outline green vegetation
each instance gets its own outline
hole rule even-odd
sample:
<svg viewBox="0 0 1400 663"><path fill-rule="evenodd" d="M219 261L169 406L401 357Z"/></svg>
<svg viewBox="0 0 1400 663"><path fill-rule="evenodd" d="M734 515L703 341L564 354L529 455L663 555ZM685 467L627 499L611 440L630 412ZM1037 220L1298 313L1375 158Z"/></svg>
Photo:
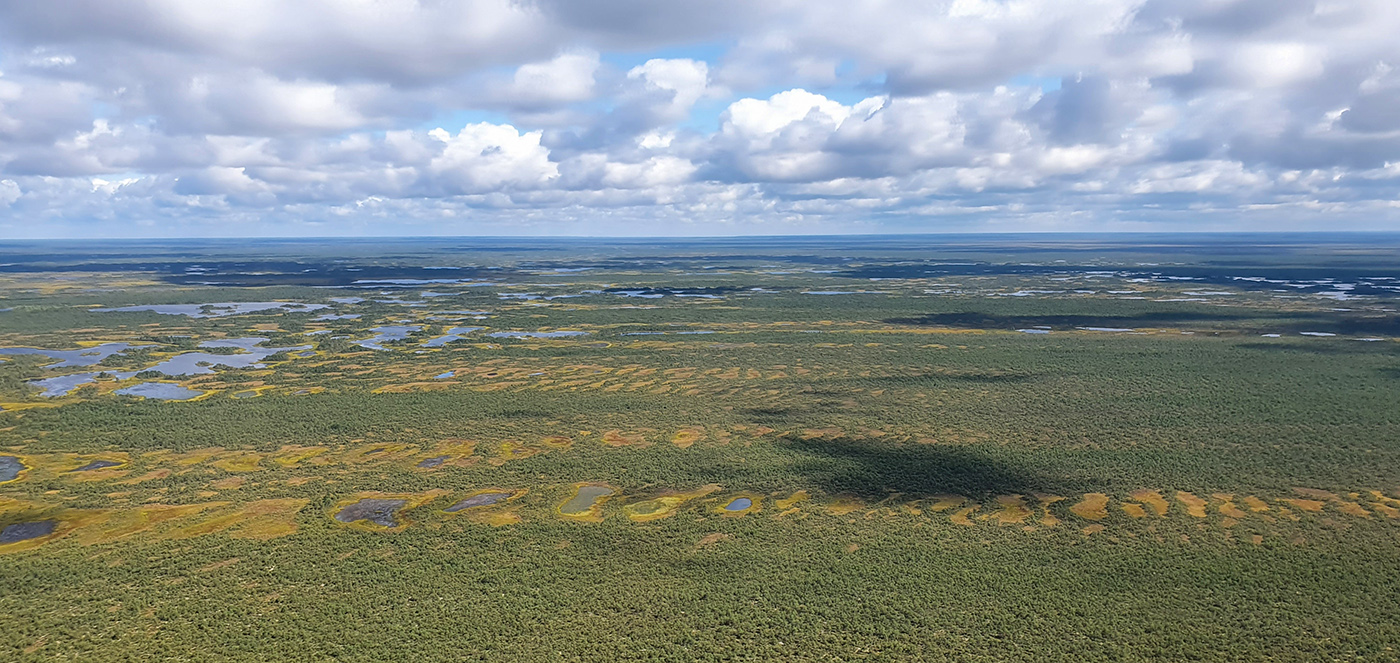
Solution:
<svg viewBox="0 0 1400 663"><path fill-rule="evenodd" d="M473 252L407 242L375 256L353 242L283 265L293 247L264 246L265 270L229 249L126 259L207 265L201 282L251 280L246 286L188 283L182 269L97 272L18 248L1 280L0 346L72 350L108 341L150 344L81 367L30 354L0 357L0 452L27 468L0 488L0 526L54 521L52 536L0 544L0 658L236 660L1394 660L1400 647L1400 386L1400 253L1392 241L1231 253L1222 248L1072 244L884 245L855 240L839 245L507 246ZM191 350L237 358L240 348L198 348L203 341L257 337L268 347L313 346L202 374L155 376L150 367ZM201 318L148 312L92 313L85 307L286 300L331 308ZM360 498L405 502L393 529L331 517ZM112 393L153 377L205 393L195 401L165 402ZM589 518L559 514L581 483L615 489ZM30 381L86 372L96 378L55 399L40 396ZM390 324L422 328L376 351L357 344ZM445 508L485 489L509 493L511 499L449 514ZM588 331L565 338L502 338L492 332ZM457 327L485 327L439 347L423 345ZM354 278L433 279L438 282L353 284ZM742 496L755 508L727 515L721 507ZM45 275L52 269L72 270L59 288Z"/></svg>

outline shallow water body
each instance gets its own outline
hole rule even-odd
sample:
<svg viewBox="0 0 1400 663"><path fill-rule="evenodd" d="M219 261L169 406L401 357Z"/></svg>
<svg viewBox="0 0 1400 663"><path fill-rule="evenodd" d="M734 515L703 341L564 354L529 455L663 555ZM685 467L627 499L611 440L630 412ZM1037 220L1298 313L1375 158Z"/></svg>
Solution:
<svg viewBox="0 0 1400 663"><path fill-rule="evenodd" d="M413 325L393 325L373 328L369 331L376 333L372 338L353 342L357 345L369 349L385 351L391 350L382 345L382 343L407 339L406 338L411 334L423 328L421 326Z"/></svg>
<svg viewBox="0 0 1400 663"><path fill-rule="evenodd" d="M509 331L507 332L495 332L487 335L493 338L513 338L517 339L528 338L560 338L581 336L589 334L589 332L583 331L561 331L539 332L527 332Z"/></svg>
<svg viewBox="0 0 1400 663"><path fill-rule="evenodd" d="M407 499L389 499L367 498L344 507L334 515L335 520L344 523L349 523L359 521L367 521L388 528L398 527L398 523L395 518L395 514L407 504Z"/></svg>
<svg viewBox="0 0 1400 663"><path fill-rule="evenodd" d="M599 498L610 496L614 493L613 489L605 486L597 486L587 485L579 488L576 494L560 507L560 512L566 515L575 515L585 513L590 509Z"/></svg>
<svg viewBox="0 0 1400 663"><path fill-rule="evenodd" d="M282 312L309 312L329 308L323 304L307 304L295 302L227 302L225 303L152 305L141 305L111 308L95 308L89 310L100 313L119 312L151 312L168 315L183 315L194 318L206 318L262 312L276 309Z"/></svg>
<svg viewBox="0 0 1400 663"><path fill-rule="evenodd" d="M24 347L0 348L0 355L40 355L59 360L58 363L48 365L46 368L55 368L93 366L110 356L118 354L135 347L143 347L139 344L120 343L106 343L88 348L76 350L52 350Z"/></svg>
<svg viewBox="0 0 1400 663"><path fill-rule="evenodd" d="M6 482L16 479L25 468L21 460L15 456L4 455L0 457L0 483Z"/></svg>
<svg viewBox="0 0 1400 663"><path fill-rule="evenodd" d="M465 499L445 509L448 512L455 512L476 507L491 506L505 501L511 497L512 493L502 492L489 492L479 494Z"/></svg>
<svg viewBox="0 0 1400 663"><path fill-rule="evenodd" d="M483 329L483 327L455 327L448 330L445 335L431 339L421 344L424 347L442 347L449 343L460 340L464 340L464 335Z"/></svg>
<svg viewBox="0 0 1400 663"><path fill-rule="evenodd" d="M189 400L205 394L205 392L189 389L178 384L158 382L145 382L115 391L114 393L122 395L138 396L158 400Z"/></svg>
<svg viewBox="0 0 1400 663"><path fill-rule="evenodd" d="M17 523L6 526L0 533L0 545L14 543L39 538L51 534L56 530L58 521L50 519L51 520Z"/></svg>

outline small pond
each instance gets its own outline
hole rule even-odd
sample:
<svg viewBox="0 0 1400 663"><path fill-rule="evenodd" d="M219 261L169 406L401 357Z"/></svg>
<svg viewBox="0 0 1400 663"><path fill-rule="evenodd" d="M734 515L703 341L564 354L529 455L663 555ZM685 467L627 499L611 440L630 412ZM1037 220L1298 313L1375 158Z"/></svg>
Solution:
<svg viewBox="0 0 1400 663"><path fill-rule="evenodd" d="M445 509L448 512L455 512L476 507L491 506L508 500L512 495L512 493L506 492L488 492L478 494L467 498Z"/></svg>
<svg viewBox="0 0 1400 663"><path fill-rule="evenodd" d="M189 389L177 384L161 382L144 382L113 392L120 395L138 396L158 400L189 400L201 396L205 392Z"/></svg>
<svg viewBox="0 0 1400 663"><path fill-rule="evenodd" d="M399 526L394 515L408 503L406 499L390 499L366 498L342 508L334 517L338 522L347 523L359 521L367 521L388 528L393 528Z"/></svg>
<svg viewBox="0 0 1400 663"><path fill-rule="evenodd" d="M53 533L57 528L58 520L50 520L16 523L7 526L0 530L0 545L14 543L43 537Z"/></svg>
<svg viewBox="0 0 1400 663"><path fill-rule="evenodd" d="M495 332L487 335L494 338L513 338L517 339L530 338L561 338L581 336L589 334L589 332L583 331L561 331L539 332L526 332L510 331L508 332Z"/></svg>
<svg viewBox="0 0 1400 663"><path fill-rule="evenodd" d="M276 310L280 312L309 312L329 308L322 304L307 304L295 302L228 302L226 303L154 305L141 305L111 308L95 308L89 310L100 313L115 312L150 312L169 315L182 315L194 318L207 318L254 313Z"/></svg>
<svg viewBox="0 0 1400 663"><path fill-rule="evenodd" d="M578 488L577 493L560 507L560 512L566 515L576 515L588 512L597 500L614 494L614 489L604 486L586 485Z"/></svg>

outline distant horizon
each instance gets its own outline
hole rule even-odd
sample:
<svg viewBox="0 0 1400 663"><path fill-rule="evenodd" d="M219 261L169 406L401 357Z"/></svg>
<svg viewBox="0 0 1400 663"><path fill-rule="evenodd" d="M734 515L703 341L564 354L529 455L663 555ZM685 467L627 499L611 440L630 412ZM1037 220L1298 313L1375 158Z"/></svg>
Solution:
<svg viewBox="0 0 1400 663"><path fill-rule="evenodd" d="M484 240L637 240L666 241L746 239L765 240L832 238L964 237L1003 237L1026 236L1048 237L1185 236L1304 236L1322 238L1336 236L1392 236L1400 238L1400 229L1360 229L1356 230L1125 230L1100 231L1080 230L1047 231L1041 230L1015 231L947 231L925 232L744 234L716 235L576 235L568 234L538 235L454 234L426 235L314 235L186 236L72 237L40 237L0 238L0 243L113 241L118 242L169 241L202 241L213 240L246 241L272 240L289 241L360 240L368 241L383 240L479 239Z"/></svg>

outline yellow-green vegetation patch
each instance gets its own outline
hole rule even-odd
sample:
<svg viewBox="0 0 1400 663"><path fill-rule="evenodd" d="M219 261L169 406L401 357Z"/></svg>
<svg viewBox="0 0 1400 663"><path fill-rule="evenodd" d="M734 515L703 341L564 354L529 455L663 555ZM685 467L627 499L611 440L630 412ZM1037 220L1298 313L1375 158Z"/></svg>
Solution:
<svg viewBox="0 0 1400 663"><path fill-rule="evenodd" d="M839 516L847 515L864 508L866 504L861 499L853 495L845 494L841 494L835 496L830 503L827 504L826 508L827 514Z"/></svg>
<svg viewBox="0 0 1400 663"><path fill-rule="evenodd" d="M89 545L110 542L154 529L165 523L191 517L207 509L225 506L226 502L213 502L183 505L150 504L131 509L114 511L101 524L93 524L84 528L75 538L80 544Z"/></svg>
<svg viewBox="0 0 1400 663"><path fill-rule="evenodd" d="M777 510L784 511L794 508L799 504L810 499L810 494L805 490L798 490L788 497L774 500L774 505Z"/></svg>
<svg viewBox="0 0 1400 663"><path fill-rule="evenodd" d="M328 449L323 446L313 446L283 445L279 450L268 455L267 460L275 465L285 468L295 467L304 462L310 461L325 453Z"/></svg>
<svg viewBox="0 0 1400 663"><path fill-rule="evenodd" d="M383 443L379 444L367 444L345 451L340 458L341 462L354 465L376 463L388 460L412 453L418 448L412 445L401 443Z"/></svg>
<svg viewBox="0 0 1400 663"><path fill-rule="evenodd" d="M573 485L573 495L558 506L557 511L560 515L573 520L588 522L601 522L603 518L603 506L610 498L617 494L617 489L605 483L591 482L581 482Z"/></svg>
<svg viewBox="0 0 1400 663"><path fill-rule="evenodd" d="M525 445L515 441L507 440L495 445L492 450L494 454L486 460L490 465L501 466L508 462L531 457L545 452L546 448Z"/></svg>
<svg viewBox="0 0 1400 663"><path fill-rule="evenodd" d="M1003 495L994 498L996 510L982 516L981 520L991 520L1000 525L1006 525L1021 524L1033 515L1031 510L1027 506L1023 495Z"/></svg>
<svg viewBox="0 0 1400 663"><path fill-rule="evenodd" d="M635 522L645 522L665 518L674 514L687 502L704 497L720 490L720 486L712 483L692 491L686 492L674 492L664 493L653 498L624 505L623 510L627 517Z"/></svg>
<svg viewBox="0 0 1400 663"><path fill-rule="evenodd" d="M472 456L477 445L474 441L455 439L449 439L439 443L430 451L423 453L413 466L415 470L434 470L447 466L469 466L480 459Z"/></svg>
<svg viewBox="0 0 1400 663"><path fill-rule="evenodd" d="M211 463L212 466L229 472L241 473L254 472L262 469L261 462L264 458L265 454L247 451L237 451L224 454Z"/></svg>
<svg viewBox="0 0 1400 663"><path fill-rule="evenodd" d="M699 441L704 439L705 434L703 428L699 427L687 427L678 431L671 437L671 441L676 447L683 448L687 448Z"/></svg>

